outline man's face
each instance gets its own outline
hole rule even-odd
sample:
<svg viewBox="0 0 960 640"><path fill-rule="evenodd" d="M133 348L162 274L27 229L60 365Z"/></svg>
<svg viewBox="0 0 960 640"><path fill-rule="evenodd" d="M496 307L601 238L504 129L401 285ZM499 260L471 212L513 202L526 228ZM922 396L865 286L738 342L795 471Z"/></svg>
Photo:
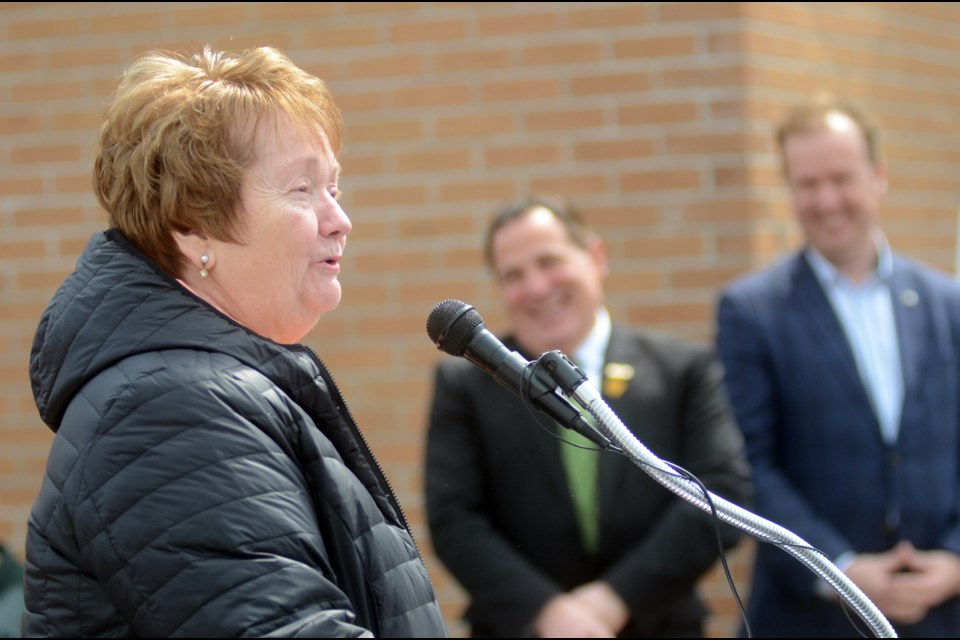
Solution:
<svg viewBox="0 0 960 640"><path fill-rule="evenodd" d="M822 128L790 135L783 143L783 157L787 181L790 188L795 210L809 244L839 268L873 252L872 232L878 223L880 206L887 187L885 167L874 164L870 159L862 132L852 120L840 114L831 114Z"/></svg>
<svg viewBox="0 0 960 640"><path fill-rule="evenodd" d="M493 237L492 248L493 265L512 330L524 349L535 355L551 350L559 349L569 356L588 334L594 323L596 310L603 304L602 284L608 272L603 246L598 238L591 239L588 249L580 248L570 237L565 226L548 209L536 208L501 227Z"/></svg>

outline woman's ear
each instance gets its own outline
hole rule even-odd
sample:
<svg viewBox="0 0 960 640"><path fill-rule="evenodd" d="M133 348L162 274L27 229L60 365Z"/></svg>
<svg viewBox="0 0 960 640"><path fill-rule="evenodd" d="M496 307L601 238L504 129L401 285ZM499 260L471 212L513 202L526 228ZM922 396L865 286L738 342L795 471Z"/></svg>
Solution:
<svg viewBox="0 0 960 640"><path fill-rule="evenodd" d="M200 273L202 278L206 277L207 272L212 268L215 260L210 239L207 235L199 232L191 231L184 232L178 231L173 231L172 236L177 245L180 252L191 267L186 267L195 273ZM177 274L182 277L187 274Z"/></svg>

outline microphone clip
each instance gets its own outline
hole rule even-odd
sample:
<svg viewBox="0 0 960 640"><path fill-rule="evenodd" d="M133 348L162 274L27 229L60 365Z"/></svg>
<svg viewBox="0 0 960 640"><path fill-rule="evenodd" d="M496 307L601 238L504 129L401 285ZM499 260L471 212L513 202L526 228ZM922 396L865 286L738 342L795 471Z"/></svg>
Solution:
<svg viewBox="0 0 960 640"><path fill-rule="evenodd" d="M615 446L605 434L583 417L583 413L587 411L575 400L572 392L587 380L587 375L559 350L545 352L532 363L524 375L521 387L521 397L532 388L541 390L541 396L548 393L562 398L577 410L568 422L558 421L559 424L580 434L604 450L620 451L619 447ZM537 384L531 384L531 380L536 380Z"/></svg>
<svg viewBox="0 0 960 640"><path fill-rule="evenodd" d="M576 389L587 380L586 374L561 351L556 350L543 353L537 360L538 364L542 366L564 393L569 396L573 396Z"/></svg>

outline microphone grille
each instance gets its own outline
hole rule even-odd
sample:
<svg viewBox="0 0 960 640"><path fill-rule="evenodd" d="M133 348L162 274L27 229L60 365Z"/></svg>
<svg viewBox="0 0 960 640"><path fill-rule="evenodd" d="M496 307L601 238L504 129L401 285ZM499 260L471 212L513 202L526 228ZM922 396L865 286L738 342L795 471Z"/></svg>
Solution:
<svg viewBox="0 0 960 640"><path fill-rule="evenodd" d="M479 326L483 325L482 318L471 305L458 300L448 299L437 304L429 314L426 326L429 338L441 350L451 355L462 356L472 333Z"/></svg>

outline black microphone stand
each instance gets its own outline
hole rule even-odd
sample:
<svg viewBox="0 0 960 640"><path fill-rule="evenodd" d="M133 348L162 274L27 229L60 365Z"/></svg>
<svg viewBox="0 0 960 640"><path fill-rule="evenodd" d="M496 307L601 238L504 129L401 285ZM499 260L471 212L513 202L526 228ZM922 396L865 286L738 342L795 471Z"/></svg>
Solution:
<svg viewBox="0 0 960 640"><path fill-rule="evenodd" d="M895 630L879 610L851 580L821 553L801 538L788 530L708 491L709 503L700 484L680 475L641 443L610 408L580 370L558 350L542 354L535 366L543 366L556 383L562 392L572 397L593 416L602 435L619 447L628 458L661 485L698 508L711 514L715 512L718 518L761 541L774 543L801 562L833 588L868 626L876 637L897 637Z"/></svg>

